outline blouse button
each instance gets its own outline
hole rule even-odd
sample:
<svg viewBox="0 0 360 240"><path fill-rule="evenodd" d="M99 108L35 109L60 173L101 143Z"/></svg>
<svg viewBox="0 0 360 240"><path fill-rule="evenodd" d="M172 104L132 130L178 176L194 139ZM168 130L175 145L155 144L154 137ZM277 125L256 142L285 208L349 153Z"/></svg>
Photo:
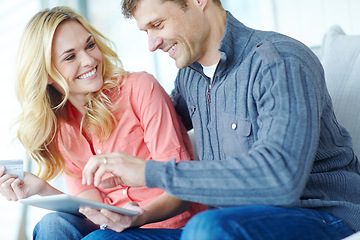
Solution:
<svg viewBox="0 0 360 240"><path fill-rule="evenodd" d="M101 154L102 152L99 148L97 151L98 154Z"/></svg>
<svg viewBox="0 0 360 240"><path fill-rule="evenodd" d="M234 131L237 127L237 124L236 123L232 123L231 127Z"/></svg>

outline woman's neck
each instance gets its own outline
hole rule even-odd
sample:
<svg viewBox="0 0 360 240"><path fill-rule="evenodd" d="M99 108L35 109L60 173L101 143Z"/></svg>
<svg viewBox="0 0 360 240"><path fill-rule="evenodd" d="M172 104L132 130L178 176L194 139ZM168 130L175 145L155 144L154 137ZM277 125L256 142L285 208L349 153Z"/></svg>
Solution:
<svg viewBox="0 0 360 240"><path fill-rule="evenodd" d="M80 112L82 116L84 116L86 112L85 105L85 98L78 99L78 98L69 97L69 100L72 105Z"/></svg>

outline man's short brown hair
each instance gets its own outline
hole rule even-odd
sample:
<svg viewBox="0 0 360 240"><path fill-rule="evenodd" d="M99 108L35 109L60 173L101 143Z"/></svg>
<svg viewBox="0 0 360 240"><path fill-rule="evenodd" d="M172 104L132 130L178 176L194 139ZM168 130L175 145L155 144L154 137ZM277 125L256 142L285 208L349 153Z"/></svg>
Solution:
<svg viewBox="0 0 360 240"><path fill-rule="evenodd" d="M122 14L123 14L125 18L130 18L134 17L132 15L136 7L140 0L122 0ZM185 10L187 9L187 0L162 0L162 2L171 1L179 5L180 6ZM213 2L220 6L221 6L221 1L219 0L213 0Z"/></svg>

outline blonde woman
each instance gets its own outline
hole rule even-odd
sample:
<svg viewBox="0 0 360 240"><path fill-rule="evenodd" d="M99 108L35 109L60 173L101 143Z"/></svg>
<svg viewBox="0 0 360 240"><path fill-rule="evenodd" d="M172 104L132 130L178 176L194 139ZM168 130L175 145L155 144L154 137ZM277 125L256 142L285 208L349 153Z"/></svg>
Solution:
<svg viewBox="0 0 360 240"><path fill-rule="evenodd" d="M158 161L179 160L189 160L191 156L189 141L183 127L179 125L171 100L166 93L152 76L144 72L138 73L129 73L123 70L117 55L111 48L111 42L89 24L81 15L66 7L57 7L53 9L41 11L32 18L26 28L20 46L18 59L17 94L23 110L18 121L18 137L30 156L39 166L38 176L26 172L23 181L3 172L4 168L0 170L0 193L8 199L14 201L37 194L42 196L62 193L46 182L60 174L64 174L69 192L76 196L139 211L140 215L133 217L125 216L109 211L99 211L87 208L80 211L88 218L81 218L65 213L49 213L35 226L34 239L80 239L99 229L99 225L107 226L106 231L110 231L121 239L133 239L132 234L145 235L144 239L163 239L177 239L180 235L181 230L168 236L166 228L181 228L193 214L205 208L201 205L188 203L175 198L158 189L149 189L145 187L134 188L123 185L108 189L82 183L82 170L90 158L101 159L103 165L107 164L107 159L100 156L104 154L122 152L146 159L153 159ZM111 179L111 174L104 177Z"/></svg>

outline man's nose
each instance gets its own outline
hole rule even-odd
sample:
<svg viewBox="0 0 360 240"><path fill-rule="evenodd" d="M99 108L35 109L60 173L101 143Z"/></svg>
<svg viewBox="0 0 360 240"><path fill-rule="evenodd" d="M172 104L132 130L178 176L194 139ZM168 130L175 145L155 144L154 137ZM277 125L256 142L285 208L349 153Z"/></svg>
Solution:
<svg viewBox="0 0 360 240"><path fill-rule="evenodd" d="M160 48L162 47L160 47L162 43L162 39L159 35L152 31L148 31L148 41L149 51L153 52Z"/></svg>

